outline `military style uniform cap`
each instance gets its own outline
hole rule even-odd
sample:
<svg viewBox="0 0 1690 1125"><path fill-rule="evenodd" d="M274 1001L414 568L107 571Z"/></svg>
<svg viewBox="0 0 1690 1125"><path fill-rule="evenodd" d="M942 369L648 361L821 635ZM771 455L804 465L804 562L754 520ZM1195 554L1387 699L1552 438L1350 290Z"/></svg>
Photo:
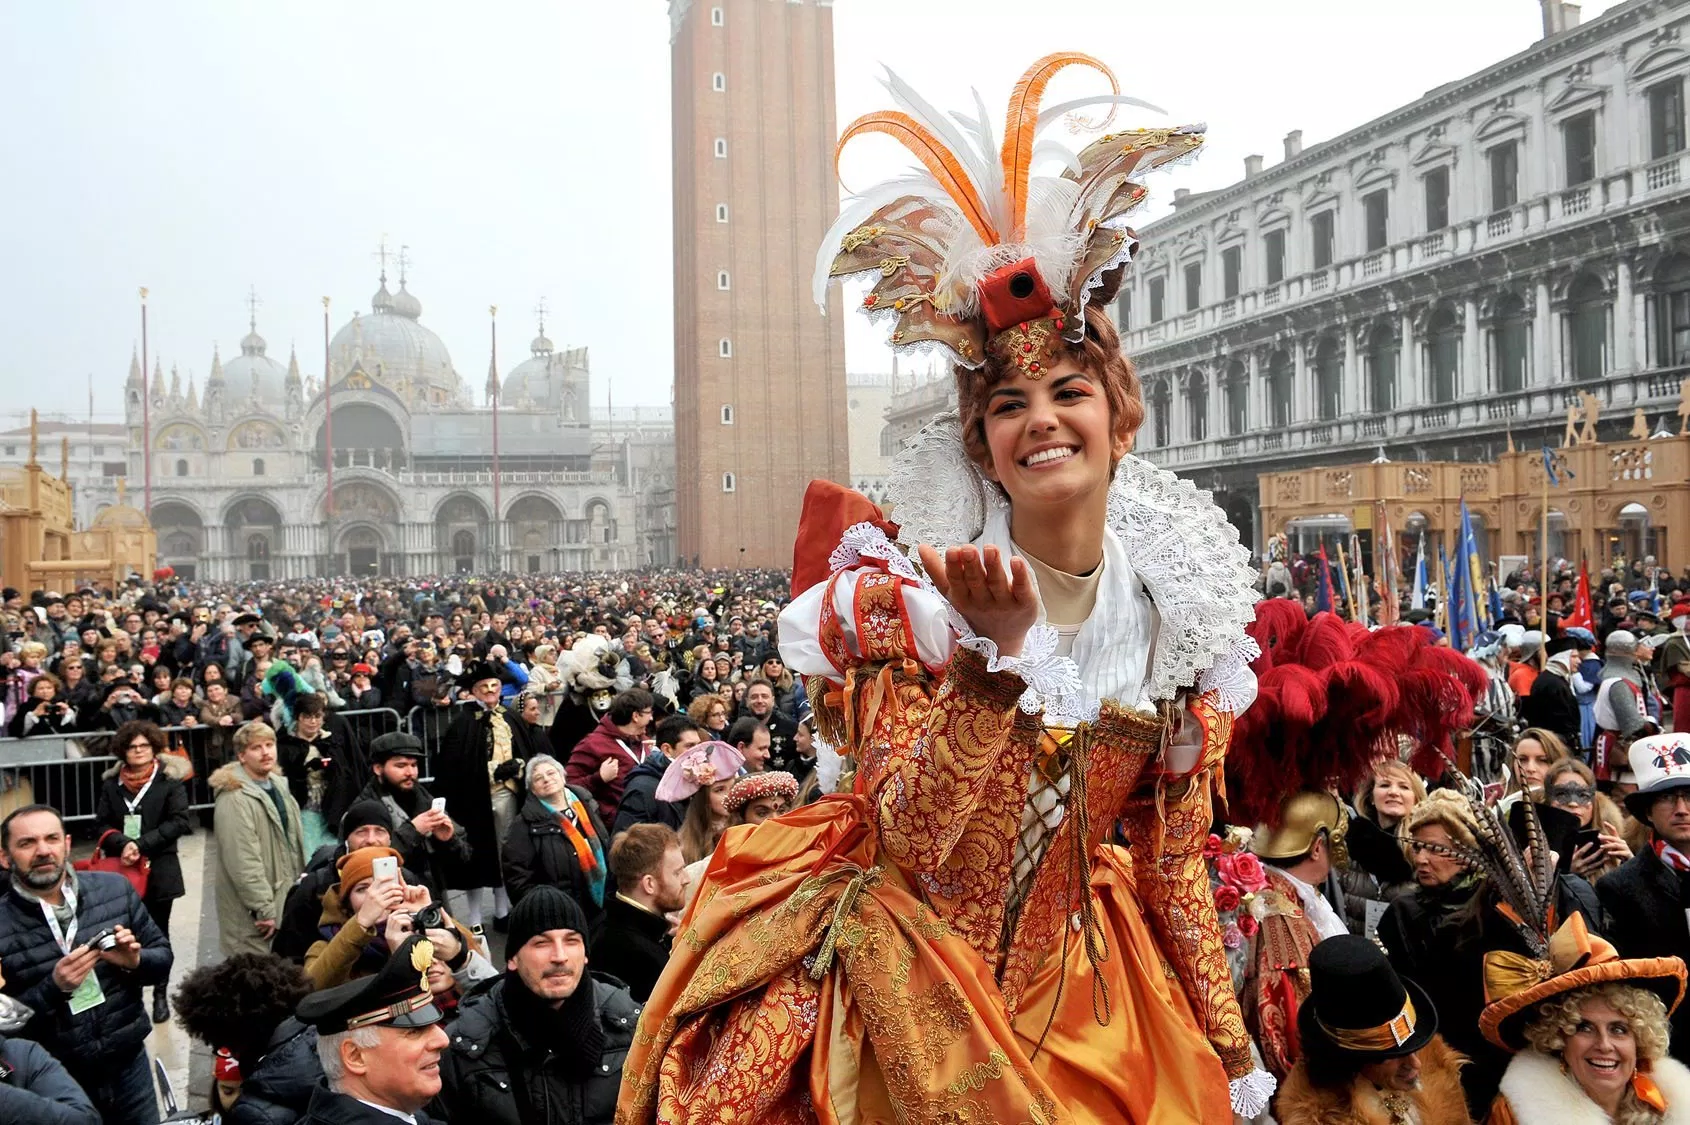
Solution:
<svg viewBox="0 0 1690 1125"><path fill-rule="evenodd" d="M295 1013L301 1022L314 1026L320 1035L336 1034L361 1028L384 1025L399 1028L417 1028L439 1023L445 1017L434 1003L426 972L434 957L432 942L414 935L399 946L382 969L375 974L311 994L300 1002Z"/></svg>

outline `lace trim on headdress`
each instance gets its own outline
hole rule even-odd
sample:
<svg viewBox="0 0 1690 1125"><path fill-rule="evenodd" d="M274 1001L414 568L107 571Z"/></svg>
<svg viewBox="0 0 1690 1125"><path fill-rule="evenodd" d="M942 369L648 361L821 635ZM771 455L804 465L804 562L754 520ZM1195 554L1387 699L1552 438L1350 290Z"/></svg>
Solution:
<svg viewBox="0 0 1690 1125"><path fill-rule="evenodd" d="M1173 699L1185 686L1219 694L1218 705L1237 713L1254 699L1254 676L1248 669L1260 650L1243 629L1253 618L1257 594L1248 552L1207 491L1130 455L1118 465L1109 493L1107 521L1151 594L1162 620L1147 687L1151 699ZM1006 503L966 456L957 414L946 411L930 421L895 459L888 481L887 501L899 526L899 544L911 551L920 542L940 547L974 541L982 533L988 513ZM1095 717L1099 700L1083 700L1076 694L1047 701L1047 718ZM980 637L970 647L993 659L997 652Z"/></svg>

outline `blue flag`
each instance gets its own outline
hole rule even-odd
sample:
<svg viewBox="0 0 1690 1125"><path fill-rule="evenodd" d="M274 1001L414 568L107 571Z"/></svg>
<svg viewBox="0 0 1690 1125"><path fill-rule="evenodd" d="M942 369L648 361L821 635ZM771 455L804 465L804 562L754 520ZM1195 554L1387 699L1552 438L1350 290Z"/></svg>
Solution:
<svg viewBox="0 0 1690 1125"><path fill-rule="evenodd" d="M1470 513L1463 498L1461 502L1461 517L1454 558L1451 568L1450 630L1452 647L1464 652L1471 647L1480 631L1480 609L1486 586L1482 561L1479 553Z"/></svg>

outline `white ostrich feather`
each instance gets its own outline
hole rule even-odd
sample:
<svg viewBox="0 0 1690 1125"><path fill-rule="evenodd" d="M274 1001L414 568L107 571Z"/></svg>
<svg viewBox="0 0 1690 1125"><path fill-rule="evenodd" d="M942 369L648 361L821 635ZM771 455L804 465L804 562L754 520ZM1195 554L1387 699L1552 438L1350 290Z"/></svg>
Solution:
<svg viewBox="0 0 1690 1125"><path fill-rule="evenodd" d="M1155 105L1128 95L1109 94L1088 96L1059 103L1041 109L1036 127L1041 130L1071 112L1099 105L1108 105L1112 106L1127 105L1145 109L1165 116L1167 111ZM1090 127L1098 131L1105 126L1097 122Z"/></svg>
<svg viewBox="0 0 1690 1125"><path fill-rule="evenodd" d="M995 225L1001 228L1003 222L996 218L1003 195L1002 168L990 146L982 153L948 116L936 109L888 67L882 82L898 106L930 131L955 157L965 172Z"/></svg>

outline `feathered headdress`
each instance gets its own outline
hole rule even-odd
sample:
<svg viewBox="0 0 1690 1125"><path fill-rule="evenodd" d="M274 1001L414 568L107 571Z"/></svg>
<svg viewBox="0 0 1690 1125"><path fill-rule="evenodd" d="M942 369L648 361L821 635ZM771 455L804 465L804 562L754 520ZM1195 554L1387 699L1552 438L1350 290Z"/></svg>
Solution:
<svg viewBox="0 0 1690 1125"><path fill-rule="evenodd" d="M1255 621L1246 629L1262 650L1251 666L1259 689L1255 703L1235 721L1226 767L1230 820L1236 823L1277 823L1279 802L1303 789L1353 791L1379 759L1396 753L1396 736L1407 735L1417 746L1411 765L1424 774L1441 775L1452 750L1451 738L1471 717L1474 701L1486 689L1483 669L1460 653L1431 645L1426 632L1415 626L1390 626L1373 630L1325 612L1308 619L1298 602L1273 598L1257 604Z"/></svg>
<svg viewBox="0 0 1690 1125"><path fill-rule="evenodd" d="M865 115L844 129L838 150L862 133L888 134L909 149L926 169L870 188L848 204L824 240L818 255L814 297L824 304L829 279L879 274L863 306L872 315L893 317L892 345L897 349L940 347L964 368L980 368L990 349L1037 377L1058 346L1083 339L1085 306L1110 302L1137 241L1123 220L1148 194L1132 177L1194 152L1203 142L1203 125L1104 134L1077 152L1045 135L1046 127L1083 107L1101 104L1153 107L1121 94L1115 76L1104 64L1086 54L1062 51L1039 60L1022 77L1011 94L1001 140L995 135L983 101L975 93L975 115L942 114L889 70L884 84L899 108ZM1113 92L1041 108L1042 96L1054 75L1074 64L1095 69L1106 77ZM1060 176L1033 176L1034 161L1061 163Z"/></svg>
<svg viewBox="0 0 1690 1125"><path fill-rule="evenodd" d="M279 729L291 732L294 727L296 706L303 697L313 693L290 664L282 659L274 659L267 671L262 684L263 693L275 701L272 711L272 723Z"/></svg>

